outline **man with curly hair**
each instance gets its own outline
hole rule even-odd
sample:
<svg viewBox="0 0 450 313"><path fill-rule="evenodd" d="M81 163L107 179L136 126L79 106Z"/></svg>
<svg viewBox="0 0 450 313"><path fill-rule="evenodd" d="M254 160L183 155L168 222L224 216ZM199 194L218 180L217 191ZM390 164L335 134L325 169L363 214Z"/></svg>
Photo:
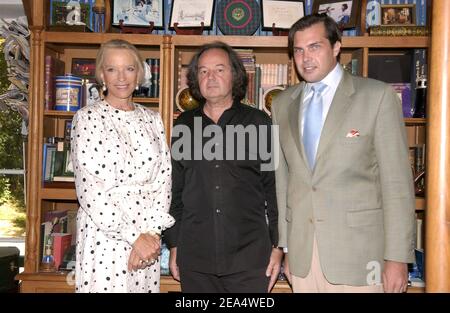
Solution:
<svg viewBox="0 0 450 313"><path fill-rule="evenodd" d="M248 81L244 66L234 50L223 42L215 42L201 47L190 63L188 71L188 85L193 96L201 104L198 108L182 113L175 123L172 135L173 195L170 212L176 219L176 225L165 233L165 238L171 249L169 265L174 278L181 281L182 292L269 292L276 281L283 253L277 246L278 237L274 171L263 167L270 161L260 149L254 150L252 144L264 142L270 148L271 121L267 114L240 102L245 96Z"/></svg>

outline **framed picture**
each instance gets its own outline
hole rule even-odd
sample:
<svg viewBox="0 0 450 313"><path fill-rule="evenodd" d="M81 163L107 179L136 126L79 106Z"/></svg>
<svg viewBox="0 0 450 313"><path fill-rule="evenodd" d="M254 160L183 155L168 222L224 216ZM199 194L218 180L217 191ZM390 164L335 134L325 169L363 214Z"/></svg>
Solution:
<svg viewBox="0 0 450 313"><path fill-rule="evenodd" d="M75 76L84 78L95 79L95 64L96 60L95 59L85 58L73 58L72 61L71 69L71 73Z"/></svg>
<svg viewBox="0 0 450 313"><path fill-rule="evenodd" d="M358 23L358 19L360 8L360 1L356 0L345 1L339 0L315 0L313 6L313 13L319 13L326 14L334 19L341 29L344 29L356 27Z"/></svg>
<svg viewBox="0 0 450 313"><path fill-rule="evenodd" d="M164 29L164 0L112 0L112 25L119 25L121 19L124 25L131 26L149 26L152 21L155 29Z"/></svg>
<svg viewBox="0 0 450 313"><path fill-rule="evenodd" d="M263 30L272 30L272 26L277 29L289 29L294 23L305 15L305 5L304 0L261 0L262 16L262 22Z"/></svg>
<svg viewBox="0 0 450 313"><path fill-rule="evenodd" d="M396 25L401 26L412 25L416 25L415 12L415 4L406 4L402 5L381 5L381 25L388 26L386 25L392 26Z"/></svg>
<svg viewBox="0 0 450 313"><path fill-rule="evenodd" d="M173 29L174 27L174 23L178 23L178 27L201 27L201 22L204 22L204 29L211 29L212 25L212 21L214 13L215 0L172 0L172 4L170 20L170 28Z"/></svg>
<svg viewBox="0 0 450 313"><path fill-rule="evenodd" d="M101 100L101 86L97 83L92 82L88 82L86 83L85 84L85 94L84 92L85 98L84 105L87 106L92 105L97 102Z"/></svg>
<svg viewBox="0 0 450 313"><path fill-rule="evenodd" d="M50 25L54 26L57 25L68 25L72 26L77 25L85 25L91 28L90 22L92 11L91 4L86 1L85 3L80 3L80 1L72 1L53 0L49 1L50 11Z"/></svg>

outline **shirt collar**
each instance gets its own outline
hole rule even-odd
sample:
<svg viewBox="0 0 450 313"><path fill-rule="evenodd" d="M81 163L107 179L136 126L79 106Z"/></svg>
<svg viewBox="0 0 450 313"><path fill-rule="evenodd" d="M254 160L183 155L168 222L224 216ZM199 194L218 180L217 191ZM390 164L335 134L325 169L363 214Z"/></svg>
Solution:
<svg viewBox="0 0 450 313"><path fill-rule="evenodd" d="M337 86L340 82L343 75L343 71L342 66L338 63L337 63L334 69L330 72L328 74L325 78L320 81L321 82L328 86L325 90L328 90L330 86L331 87L336 88ZM304 94L308 94L310 91L313 83L307 83L306 88L306 93Z"/></svg>

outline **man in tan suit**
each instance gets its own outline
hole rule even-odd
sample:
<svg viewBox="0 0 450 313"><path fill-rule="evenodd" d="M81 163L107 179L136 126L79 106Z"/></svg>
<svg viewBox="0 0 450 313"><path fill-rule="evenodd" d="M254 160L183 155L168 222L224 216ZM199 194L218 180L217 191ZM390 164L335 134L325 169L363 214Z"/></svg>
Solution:
<svg viewBox="0 0 450 313"><path fill-rule="evenodd" d="M390 86L375 80L352 76L344 71L338 62L341 45L340 33L335 22L325 15L311 15L301 19L292 26L289 35L289 51L304 82L289 88L274 99L272 109L273 123L279 126L279 163L276 173L276 182L279 213L279 246L287 247L285 270L292 283L294 292L383 292L404 292L407 287L407 263L413 262L414 198L411 169L409 164L407 142L401 106L398 98Z"/></svg>

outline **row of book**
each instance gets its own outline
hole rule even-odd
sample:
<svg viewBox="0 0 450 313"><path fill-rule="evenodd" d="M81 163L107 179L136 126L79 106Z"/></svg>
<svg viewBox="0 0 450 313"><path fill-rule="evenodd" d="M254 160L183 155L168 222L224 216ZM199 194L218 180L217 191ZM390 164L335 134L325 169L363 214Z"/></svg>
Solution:
<svg viewBox="0 0 450 313"><path fill-rule="evenodd" d="M42 176L43 183L56 182L74 182L73 164L71 159L70 140L70 132L72 121L67 119L65 122L65 131L66 133L65 138L49 137L43 145L43 152L42 167L43 171Z"/></svg>

